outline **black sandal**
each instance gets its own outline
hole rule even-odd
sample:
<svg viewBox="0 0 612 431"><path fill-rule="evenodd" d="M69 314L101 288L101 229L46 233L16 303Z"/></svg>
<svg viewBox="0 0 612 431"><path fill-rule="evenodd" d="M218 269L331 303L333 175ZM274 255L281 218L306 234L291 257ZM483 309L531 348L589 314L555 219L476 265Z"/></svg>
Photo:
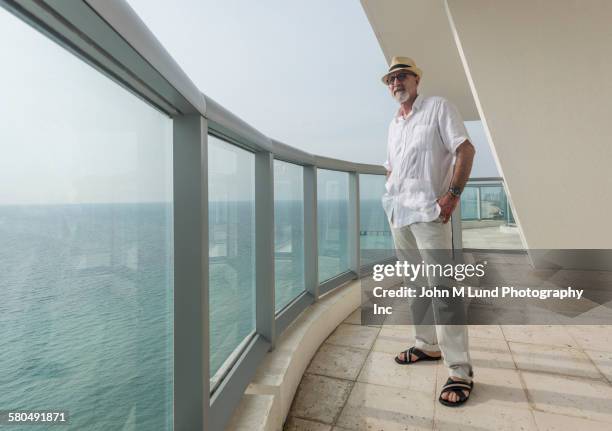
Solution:
<svg viewBox="0 0 612 431"><path fill-rule="evenodd" d="M439 399L440 403L446 406L451 407L457 407L465 403L469 398L473 389L474 385L473 380L469 383L462 381L454 381L450 376L445 385L442 388ZM458 395L459 399L455 402L448 401L442 398L442 394L447 393L452 392ZM465 395L464 390L469 390L468 395Z"/></svg>
<svg viewBox="0 0 612 431"><path fill-rule="evenodd" d="M397 355L394 360L399 364L404 365L420 361L437 361L441 359L441 356L435 357L428 355L419 349L414 346L403 352L405 356L403 361ZM412 354L414 354L418 359L412 362Z"/></svg>

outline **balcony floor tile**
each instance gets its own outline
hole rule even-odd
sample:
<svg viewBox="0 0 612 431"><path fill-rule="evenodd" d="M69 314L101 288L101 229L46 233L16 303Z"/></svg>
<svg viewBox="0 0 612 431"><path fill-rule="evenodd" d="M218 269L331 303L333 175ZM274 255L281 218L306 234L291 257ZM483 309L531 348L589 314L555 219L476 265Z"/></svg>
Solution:
<svg viewBox="0 0 612 431"><path fill-rule="evenodd" d="M612 423L612 386L606 382L579 378L529 372L521 372L530 399L537 410L553 413Z"/></svg>
<svg viewBox="0 0 612 431"><path fill-rule="evenodd" d="M555 325L504 325L502 327L506 340L509 341L534 344L550 346L569 347L575 348L579 346L570 333L567 326Z"/></svg>
<svg viewBox="0 0 612 431"><path fill-rule="evenodd" d="M518 368L521 370L546 372L579 377L593 378L600 379L602 376L588 356L580 350L576 349L510 342L509 345Z"/></svg>
<svg viewBox="0 0 612 431"><path fill-rule="evenodd" d="M327 341L328 343L340 346L344 346L365 349L370 349L378 335L379 329L367 326L345 324L341 324L330 336Z"/></svg>
<svg viewBox="0 0 612 431"><path fill-rule="evenodd" d="M472 358L473 367L516 369L515 362L510 351L508 344L505 340L486 338L470 337L469 342L471 359Z"/></svg>
<svg viewBox="0 0 612 431"><path fill-rule="evenodd" d="M331 431L331 426L317 422L310 421L293 417L289 418L284 428L285 431Z"/></svg>
<svg viewBox="0 0 612 431"><path fill-rule="evenodd" d="M296 417L303 419L308 419L327 424L333 424L346 401L349 395L353 383L350 381L309 374L305 374L297 391L290 415Z"/></svg>
<svg viewBox="0 0 612 431"><path fill-rule="evenodd" d="M324 343L319 350L313 359L307 371L308 373L351 380L356 379L365 361L368 354L368 350L351 347L332 345L334 344Z"/></svg>
<svg viewBox="0 0 612 431"><path fill-rule="evenodd" d="M348 400L338 420L338 426L351 430L358 431L383 430L387 431L406 430L431 430L433 421L433 406L430 395L423 392L415 392L396 388L357 382L354 387Z"/></svg>
<svg viewBox="0 0 612 431"><path fill-rule="evenodd" d="M411 391L417 391L424 392L432 396L435 387L437 367L435 362L424 362L416 364L404 365L396 364L394 360L396 353L389 353L372 351L369 355L362 370L357 379L358 382L408 389Z"/></svg>
<svg viewBox="0 0 612 431"><path fill-rule="evenodd" d="M601 351L585 350L585 352L590 358L599 370L612 385L612 353L608 352Z"/></svg>
<svg viewBox="0 0 612 431"><path fill-rule="evenodd" d="M610 424L605 422L601 422L580 418L535 411L534 412L535 420L539 430L542 431L559 431L574 430L578 431L582 430L595 431L610 431Z"/></svg>
<svg viewBox="0 0 612 431"><path fill-rule="evenodd" d="M612 326L606 325L582 325L578 326L572 326L567 328L582 349L589 350L595 350L612 352Z"/></svg>
<svg viewBox="0 0 612 431"><path fill-rule="evenodd" d="M469 337L490 338L500 340L506 340L500 326L498 325L469 325Z"/></svg>

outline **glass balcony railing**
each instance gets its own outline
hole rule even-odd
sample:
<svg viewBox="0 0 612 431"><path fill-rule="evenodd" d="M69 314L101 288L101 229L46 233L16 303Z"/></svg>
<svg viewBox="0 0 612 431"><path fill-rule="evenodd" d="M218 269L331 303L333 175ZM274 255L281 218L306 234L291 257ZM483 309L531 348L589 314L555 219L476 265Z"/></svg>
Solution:
<svg viewBox="0 0 612 431"><path fill-rule="evenodd" d="M274 227L275 281L275 311L278 312L305 291L304 244L304 187L303 168L296 164L275 160L274 165Z"/></svg>
<svg viewBox="0 0 612 431"><path fill-rule="evenodd" d="M210 372L213 377L224 362L241 342L255 330L255 217L254 154L239 148L209 134L208 141L209 274L210 340Z"/></svg>
<svg viewBox="0 0 612 431"><path fill-rule="evenodd" d="M349 198L348 173L319 169L317 173L317 182L318 200L317 204L319 281L322 282L349 270L349 243L348 208Z"/></svg>
<svg viewBox="0 0 612 431"><path fill-rule="evenodd" d="M384 167L314 156L266 137L209 98L203 96L123 2L17 2L0 0L0 33L6 67L1 69L0 142L3 156L0 162L0 282L4 295L0 307L0 410L66 408L72 418L66 429L108 430L223 429L260 362L286 327L321 295L359 276L363 266L392 257L393 242L380 199L384 189ZM468 223L499 223L512 226L511 213L501 184L470 184L462 198L465 239Z"/></svg>
<svg viewBox="0 0 612 431"><path fill-rule="evenodd" d="M507 198L502 180L481 180L473 179L468 182L461 197L461 219L465 221L474 221L491 220L502 221L508 225L514 225L515 223L509 203Z"/></svg>
<svg viewBox="0 0 612 431"><path fill-rule="evenodd" d="M360 194L360 247L361 251L360 256L360 262L362 266L393 257L394 245L388 220L381 204L381 197L385 191L386 176L382 175L369 175L365 174L359 176L360 182L359 188Z"/></svg>
<svg viewBox="0 0 612 431"><path fill-rule="evenodd" d="M126 429L171 429L173 422L173 224L172 119L150 106L0 7L0 37L4 65L0 70L0 154L0 291L0 409L68 410L69 425L63 429L97 430Z"/></svg>
<svg viewBox="0 0 612 431"><path fill-rule="evenodd" d="M463 247L467 248L488 249L523 249L520 231L514 219L510 203L505 190L504 181L500 178L475 178L469 180L461 196L461 219Z"/></svg>

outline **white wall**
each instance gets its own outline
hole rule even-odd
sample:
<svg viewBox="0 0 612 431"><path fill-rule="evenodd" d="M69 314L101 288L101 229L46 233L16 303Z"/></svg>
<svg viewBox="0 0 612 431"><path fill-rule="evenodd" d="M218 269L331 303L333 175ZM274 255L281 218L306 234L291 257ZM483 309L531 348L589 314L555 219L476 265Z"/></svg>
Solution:
<svg viewBox="0 0 612 431"><path fill-rule="evenodd" d="M489 134L495 155L507 184L528 248L612 248L612 183L610 172L612 157L612 26L612 0L524 0L502 1L480 0L447 0L449 17L485 130Z"/></svg>

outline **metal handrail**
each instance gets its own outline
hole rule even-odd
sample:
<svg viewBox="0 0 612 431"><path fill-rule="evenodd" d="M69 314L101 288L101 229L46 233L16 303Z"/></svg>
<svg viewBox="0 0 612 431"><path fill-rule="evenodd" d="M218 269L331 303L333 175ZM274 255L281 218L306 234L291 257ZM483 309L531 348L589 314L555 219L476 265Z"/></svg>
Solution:
<svg viewBox="0 0 612 431"><path fill-rule="evenodd" d="M312 154L268 137L208 96L200 92L188 76L165 49L128 4L123 0L84 0L94 11L110 24L117 33L140 55L186 100L192 105L192 110L196 111L209 120L211 128L219 132L228 132L230 137L238 140L253 151L265 151L270 152L280 159L302 165L310 165L328 169L369 174L385 174L385 170L382 166L359 163ZM177 112L186 112L184 104L175 103Z"/></svg>
<svg viewBox="0 0 612 431"><path fill-rule="evenodd" d="M359 174L384 175L384 166L359 163L311 154L268 137L200 91L127 3L123 0L86 0L66 2L53 0L0 0L0 5L101 72L174 120L173 156L175 165L173 172L175 210L175 243L182 241L188 245L174 252L201 254L201 261L183 261L183 273L188 273L180 305L198 303L186 318L175 312L175 328L182 328L181 337L175 336L174 415L176 429L191 429L202 422L209 429L222 429L237 404L255 365L261 361L275 339L257 328L255 335L244 343L249 345L242 352L235 351L237 359L218 386L211 387L208 357L208 339L203 322L208 318L207 272L197 271L208 258L206 174L206 147L205 142L209 133L256 153L258 169L265 173L257 178L263 188L271 177L270 157L304 166L304 198L310 232L303 235L312 253L304 259L317 259L316 210L316 168L348 172L350 193L349 236L357 241L350 270L320 284L316 280L318 268L306 275L316 281L315 296L309 289L271 323L277 330L286 327L302 309L317 299L319 289L323 293L359 276ZM176 214L189 222L179 228ZM258 220L270 219L271 214L257 215ZM197 330L186 337L186 327ZM272 303L265 305L273 314ZM183 217L195 214L202 217Z"/></svg>
<svg viewBox="0 0 612 431"><path fill-rule="evenodd" d="M470 181L499 181L503 182L505 180L501 177L471 177L467 180Z"/></svg>

